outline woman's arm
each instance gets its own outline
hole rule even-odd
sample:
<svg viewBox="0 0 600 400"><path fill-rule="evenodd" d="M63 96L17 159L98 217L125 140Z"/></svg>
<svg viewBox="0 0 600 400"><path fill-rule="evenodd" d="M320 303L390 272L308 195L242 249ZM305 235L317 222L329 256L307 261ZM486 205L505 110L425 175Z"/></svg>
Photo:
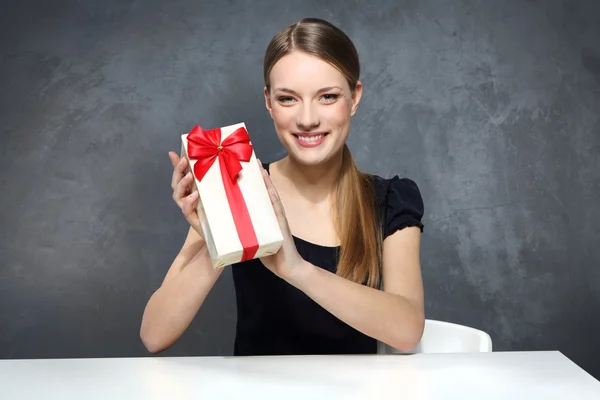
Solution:
<svg viewBox="0 0 600 400"><path fill-rule="evenodd" d="M383 245L383 291L355 283L305 261L299 268L294 268L292 274L285 279L339 319L363 333L402 351L409 351L417 345L421 338L424 327L424 311L423 288L420 264L420 230L415 227L410 227L398 231L386 238Z"/></svg>
<svg viewBox="0 0 600 400"><path fill-rule="evenodd" d="M140 336L146 348L153 353L163 351L177 341L192 321L223 269L214 269L212 265L205 243L195 229L190 227L189 233L181 250L173 262L161 286L151 297L144 311L140 332Z"/></svg>

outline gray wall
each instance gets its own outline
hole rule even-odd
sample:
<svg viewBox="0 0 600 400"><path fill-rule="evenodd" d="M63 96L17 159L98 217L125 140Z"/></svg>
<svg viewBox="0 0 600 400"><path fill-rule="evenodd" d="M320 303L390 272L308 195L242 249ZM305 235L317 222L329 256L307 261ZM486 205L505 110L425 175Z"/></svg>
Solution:
<svg viewBox="0 0 600 400"><path fill-rule="evenodd" d="M260 158L270 162L284 155L262 101L261 65L264 48L278 29L305 16L321 16L339 25L354 39L362 58L365 93L348 142L361 168L383 176L408 175L420 185L426 206L422 259L428 317L472 325L490 332L497 350L560 350L599 378L600 279L600 1L387 1L361 2L306 1L294 6L278 1L41 1L3 1L0 37L2 51L0 105L0 358L131 356L147 355L138 337L141 313L149 296L157 288L183 240L188 226L171 199L169 150L180 150L180 135L197 123L208 127L246 121ZM236 313L230 271L224 273L185 336L163 355L231 355Z"/></svg>

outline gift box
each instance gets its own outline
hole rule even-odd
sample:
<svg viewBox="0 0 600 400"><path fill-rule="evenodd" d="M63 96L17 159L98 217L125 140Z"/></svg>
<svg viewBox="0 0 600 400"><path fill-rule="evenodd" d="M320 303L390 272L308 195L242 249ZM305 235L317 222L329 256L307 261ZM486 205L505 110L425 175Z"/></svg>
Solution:
<svg viewBox="0 0 600 400"><path fill-rule="evenodd" d="M193 190L198 190L197 210L203 234L214 268L219 268L239 262L274 254L278 251L282 244L283 237L248 132L244 123L206 130L196 125L189 133L182 135L182 157L188 158L188 166L193 174Z"/></svg>

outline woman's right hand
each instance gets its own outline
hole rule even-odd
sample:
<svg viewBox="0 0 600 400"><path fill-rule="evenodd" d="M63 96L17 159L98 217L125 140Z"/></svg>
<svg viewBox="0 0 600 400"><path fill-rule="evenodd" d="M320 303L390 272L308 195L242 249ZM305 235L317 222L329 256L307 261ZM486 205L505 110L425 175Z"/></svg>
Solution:
<svg viewBox="0 0 600 400"><path fill-rule="evenodd" d="M180 208L183 214L186 219L199 235L203 238L203 235L199 219L196 210L199 195L197 190L192 191L193 183L193 179L191 171L184 175L185 171L188 166L187 159L184 157L180 158L176 153L171 151L169 157L174 168L172 176L171 186L173 190L173 199Z"/></svg>

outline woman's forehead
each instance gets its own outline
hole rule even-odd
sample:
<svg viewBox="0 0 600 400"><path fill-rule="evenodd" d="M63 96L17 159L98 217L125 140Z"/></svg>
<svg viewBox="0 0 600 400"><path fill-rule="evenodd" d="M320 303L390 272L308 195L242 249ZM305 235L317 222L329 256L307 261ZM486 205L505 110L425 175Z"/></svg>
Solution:
<svg viewBox="0 0 600 400"><path fill-rule="evenodd" d="M318 88L334 86L338 86L343 87L345 79L341 72L327 62L315 56L300 52L294 52L283 57L275 63L270 74L270 83L273 88L284 87L294 90L296 85L305 88Z"/></svg>

